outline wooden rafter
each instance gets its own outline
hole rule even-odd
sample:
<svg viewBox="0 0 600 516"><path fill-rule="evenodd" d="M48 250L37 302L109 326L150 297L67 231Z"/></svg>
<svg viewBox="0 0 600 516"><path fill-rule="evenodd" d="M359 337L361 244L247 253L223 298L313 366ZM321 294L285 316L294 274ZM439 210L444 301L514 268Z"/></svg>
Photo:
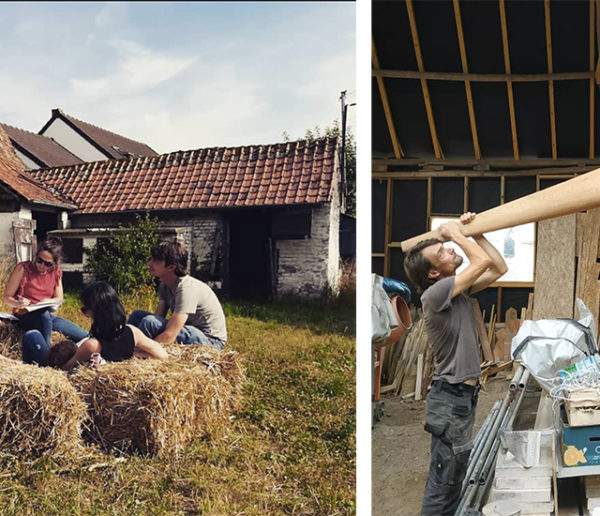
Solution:
<svg viewBox="0 0 600 516"><path fill-rule="evenodd" d="M556 160L557 158L557 146L556 125L555 114L554 91L554 83L552 79L549 82L550 126L551 124L552 154L552 158ZM547 63L548 73L552 73L553 69L551 29L550 8L549 0L544 0L545 18L546 45L547 53Z"/></svg>
<svg viewBox="0 0 600 516"><path fill-rule="evenodd" d="M471 91L470 80L465 80L465 89L468 107L470 124L472 136L475 158L477 159L481 159L481 154L478 137L472 92ZM468 66L466 52L462 22L460 11L459 0L453 0L454 10L457 30L461 61L463 73L468 74Z"/></svg>
<svg viewBox="0 0 600 516"><path fill-rule="evenodd" d="M589 139L589 158L593 159L595 155L595 79L590 79L590 100ZM590 0L589 3L589 61L590 71L594 71L595 67L595 4L594 0Z"/></svg>
<svg viewBox="0 0 600 516"><path fill-rule="evenodd" d="M450 81L491 82L504 82L508 81L517 82L544 82L550 80L556 81L571 80L588 80L595 77L594 72L572 72L556 73L534 74L483 74L452 72L434 72L402 70L394 70L380 69L371 71L374 77L435 80Z"/></svg>
<svg viewBox="0 0 600 516"><path fill-rule="evenodd" d="M379 91L382 103L390 137L394 151L394 154L397 159L401 159L404 155L396 134L388 98L385 87L384 81L382 76L376 76ZM374 70L379 70L379 63L374 40L372 40L372 58Z"/></svg>
<svg viewBox="0 0 600 516"><path fill-rule="evenodd" d="M508 99L510 118L512 139L514 159L519 160L520 159L517 132L512 81L508 80L506 84L507 88ZM508 40L507 24L505 6L505 0L500 0L499 3L502 35L505 71L509 76L511 73L510 58Z"/></svg>
<svg viewBox="0 0 600 516"><path fill-rule="evenodd" d="M391 238L390 227L391 216L392 194L392 180L388 178L386 188L386 204L385 227L384 254L384 265L383 269L385 276L389 275L390 259L390 251L388 245Z"/></svg>
<svg viewBox="0 0 600 516"><path fill-rule="evenodd" d="M431 137L436 158L443 159L443 153L438 138L431 103L428 87L426 79L422 78L420 80L422 88ZM412 0L406 0L406 4L408 13L414 50L417 61L418 71L423 72L424 68L417 29Z"/></svg>

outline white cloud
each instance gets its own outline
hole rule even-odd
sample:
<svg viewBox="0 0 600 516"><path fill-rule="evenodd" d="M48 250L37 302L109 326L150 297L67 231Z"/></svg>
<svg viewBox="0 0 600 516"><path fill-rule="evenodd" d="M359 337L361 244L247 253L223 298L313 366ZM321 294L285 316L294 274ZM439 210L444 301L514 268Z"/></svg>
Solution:
<svg viewBox="0 0 600 516"><path fill-rule="evenodd" d="M119 59L112 68L105 76L88 79L73 78L69 80L73 93L78 96L83 96L88 98L112 95L116 92L125 93L143 92L175 77L188 68L195 62L196 58L168 56L154 52L134 42L113 40L109 44L116 49L119 55Z"/></svg>

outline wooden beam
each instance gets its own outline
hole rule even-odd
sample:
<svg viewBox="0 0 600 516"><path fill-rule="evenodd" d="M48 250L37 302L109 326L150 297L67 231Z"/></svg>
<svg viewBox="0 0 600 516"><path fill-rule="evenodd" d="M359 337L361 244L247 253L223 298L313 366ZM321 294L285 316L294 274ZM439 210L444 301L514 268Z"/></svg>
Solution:
<svg viewBox="0 0 600 516"><path fill-rule="evenodd" d="M510 177L535 177L539 174L546 179L552 178L555 174L559 173L567 178L571 178L575 175L580 174L586 171L578 167L567 169L550 169L543 171L516 171L512 170L508 171L478 172L470 170L434 171L395 171L376 173L372 173L372 179L376 180L399 179L425 179L430 177L435 178L454 178L458 177L473 178L487 178ZM588 167L591 170L598 167Z"/></svg>
<svg viewBox="0 0 600 516"><path fill-rule="evenodd" d="M384 255L384 275L389 276L390 258L390 249L388 243L391 237L390 229L391 225L391 212L392 190L392 179L387 179L386 202L385 227Z"/></svg>
<svg viewBox="0 0 600 516"><path fill-rule="evenodd" d="M564 158L555 160L549 159L541 159L523 160L517 161L509 159L485 160L461 159L449 159L439 160L423 158L405 159L400 160L392 158L379 158L371 160L374 167L382 165L391 166L412 166L420 168L431 166L466 167L464 168L476 167L480 167L479 170L489 170L493 168L512 169L523 169L527 168L536 169L565 166L580 167L594 166L597 168L600 163L600 159L572 159Z"/></svg>
<svg viewBox="0 0 600 516"><path fill-rule="evenodd" d="M595 10L596 32L596 44L600 46L600 5L598 5ZM595 72L595 81L597 85L600 85L600 52L598 58L596 65ZM599 4L600 0L595 0L596 4Z"/></svg>
<svg viewBox="0 0 600 516"><path fill-rule="evenodd" d="M472 92L469 80L465 80L465 90L467 101L473 144L475 159L481 159L481 154L478 137ZM468 67L462 22L460 11L459 0L453 0L454 11L461 59L463 73L468 74Z"/></svg>
<svg viewBox="0 0 600 516"><path fill-rule="evenodd" d="M549 80L548 85L549 89L550 119L551 130L552 150L552 157L555 161L557 158L557 146L556 125L555 114L554 91L554 85L553 80ZM545 18L546 45L547 53L547 63L548 73L552 74L553 68L551 30L550 5L549 0L544 0Z"/></svg>
<svg viewBox="0 0 600 516"><path fill-rule="evenodd" d="M590 78L590 117L589 122L590 126L589 133L589 158L593 160L595 153L595 80ZM595 5L594 0L590 0L589 4L589 51L590 55L589 59L590 71L594 71L595 67Z"/></svg>
<svg viewBox="0 0 600 516"><path fill-rule="evenodd" d="M428 122L434 150L435 158L443 158L443 153L438 139L437 134L428 87L426 79L422 78L420 80L422 88ZM408 13L414 50L417 61L418 71L423 72L424 68L415 16L413 6L412 0L406 0L406 5Z"/></svg>
<svg viewBox="0 0 600 516"><path fill-rule="evenodd" d="M451 81L457 81L462 82L466 80L473 82L504 82L508 81L517 82L545 82L549 80L559 81L570 80L588 80L594 77L594 73L590 72L568 72L536 74L484 74L453 72L436 72L403 70L373 69L372 76L379 77L401 79L417 79Z"/></svg>
<svg viewBox="0 0 600 516"><path fill-rule="evenodd" d="M389 103L385 87L384 81L382 76L376 76L379 91L381 98L390 137L394 151L394 154L397 159L401 159L404 155L397 137ZM379 63L374 40L372 40L372 58L374 70L379 70Z"/></svg>
<svg viewBox="0 0 600 516"><path fill-rule="evenodd" d="M512 81L508 79L507 84L507 89L512 139L514 159L520 160L517 134L516 119L513 94ZM506 73L510 75L511 71L508 38L505 5L505 0L500 0L499 2L503 48L505 68Z"/></svg>

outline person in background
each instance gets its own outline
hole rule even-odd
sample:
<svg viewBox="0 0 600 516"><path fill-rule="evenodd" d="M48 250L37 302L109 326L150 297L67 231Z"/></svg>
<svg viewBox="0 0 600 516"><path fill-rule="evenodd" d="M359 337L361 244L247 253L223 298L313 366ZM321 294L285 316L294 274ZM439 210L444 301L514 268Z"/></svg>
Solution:
<svg viewBox="0 0 600 516"><path fill-rule="evenodd" d="M160 279L160 284L158 292L159 301L155 314L145 311L137 310L132 313L128 322L138 327L149 337L154 339L158 342L165 343L176 341L183 344L203 344L222 350L227 340L227 336L225 316L219 300L211 288L203 282L187 274L188 254L182 242L163 241L151 248L151 256L148 264L151 275ZM171 317L167 320L166 315L171 309Z"/></svg>
<svg viewBox="0 0 600 516"><path fill-rule="evenodd" d="M115 290L106 282L99 281L87 285L81 293L82 313L91 318L92 322L89 338L82 343L71 358L61 368L65 370L70 370L77 366L90 360L94 354L98 353L105 360L111 362L120 362L134 357L164 359L168 358L168 354L162 346L145 335L136 327L126 323L126 315L122 304Z"/></svg>
<svg viewBox="0 0 600 516"><path fill-rule="evenodd" d="M507 272L507 267L501 255L481 234L473 236L474 242L462 234L459 223L452 221L440 226L441 237L457 243L468 257L470 263L464 270L456 274L464 259L451 248L444 246L441 240L431 239L420 242L407 251L404 262L405 272L421 294L425 330L433 352L434 370L433 381L427 398L425 430L432 435L430 468L422 505L422 516L453 516L458 505L472 445L472 432L479 389L480 361L479 343L469 294L481 291ZM476 214L469 212L461 215L461 224L470 224L475 218Z"/></svg>
<svg viewBox="0 0 600 516"><path fill-rule="evenodd" d="M23 362L31 364L36 363L41 366L46 366L47 357L51 344L51 337L52 331L59 332L72 341L77 342L87 337L88 332L71 322L54 314L51 308L47 308L20 314L19 310L26 306L44 301L54 301L58 303L63 301L62 271L60 267L62 256L62 240L54 237L48 237L38 245L36 256L33 260L18 263L10 275L5 287L3 302L11 308L19 320L18 324L24 332L22 347Z"/></svg>

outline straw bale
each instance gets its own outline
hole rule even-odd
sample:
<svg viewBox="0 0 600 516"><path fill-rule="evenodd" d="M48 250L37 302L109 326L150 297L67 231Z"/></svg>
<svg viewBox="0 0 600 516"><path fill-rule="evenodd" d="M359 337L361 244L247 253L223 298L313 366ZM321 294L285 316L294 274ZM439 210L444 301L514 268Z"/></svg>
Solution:
<svg viewBox="0 0 600 516"><path fill-rule="evenodd" d="M81 449L82 443L80 436L82 423L86 415L86 407L77 392L69 382L64 372L10 361L0 361L0 448L4 452L34 456L44 453L51 455L63 455L72 453Z"/></svg>
<svg viewBox="0 0 600 516"><path fill-rule="evenodd" d="M227 421L232 403L233 386L221 371L235 369L232 365L222 368L220 364L220 354L208 352L201 357L195 354L195 360L185 360L182 354L165 361L133 359L125 362L104 364L93 368L81 367L69 379L88 405L90 419L89 432L91 439L106 447L127 451L133 449L145 454L177 454L194 438L199 437ZM228 357L224 364L234 359Z"/></svg>
<svg viewBox="0 0 600 516"><path fill-rule="evenodd" d="M6 357L15 359L16 360L20 360L22 355L21 352L21 348L22 330L17 325L12 322L4 320L0 320L0 354Z"/></svg>

